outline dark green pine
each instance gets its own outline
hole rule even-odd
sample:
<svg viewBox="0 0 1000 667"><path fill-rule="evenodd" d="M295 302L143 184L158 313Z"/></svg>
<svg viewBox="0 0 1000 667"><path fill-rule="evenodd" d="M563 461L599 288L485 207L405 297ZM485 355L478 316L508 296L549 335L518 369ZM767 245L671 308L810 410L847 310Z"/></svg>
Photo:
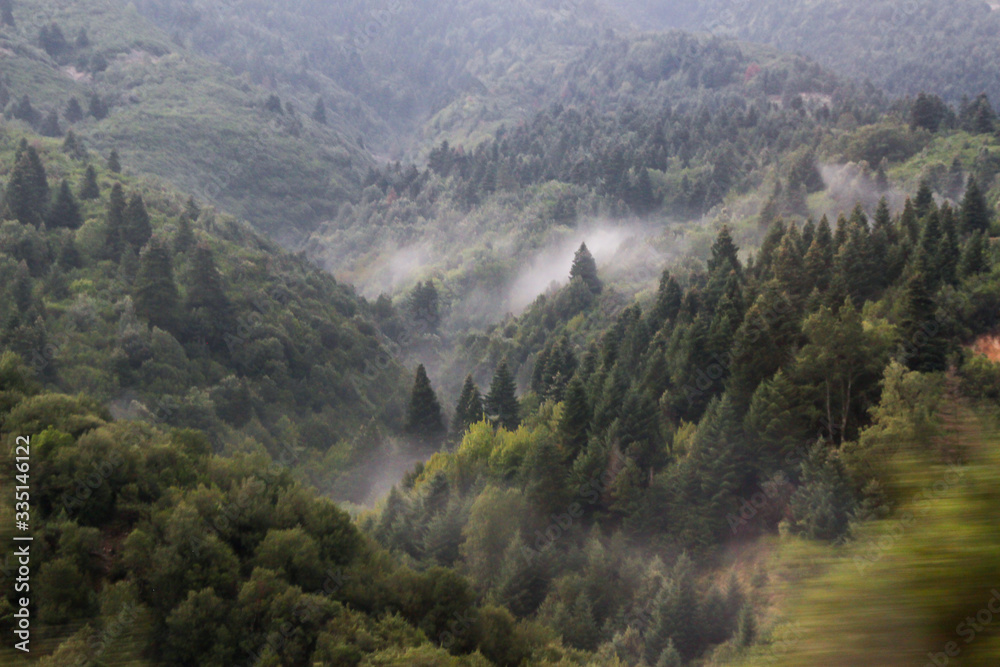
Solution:
<svg viewBox="0 0 1000 667"><path fill-rule="evenodd" d="M520 425L519 412L519 405L516 395L516 385L506 361L501 361L495 373L484 403L487 414L492 418L495 424L509 430L514 430Z"/></svg>
<svg viewBox="0 0 1000 667"><path fill-rule="evenodd" d="M139 265L133 288L133 297L136 313L148 320L151 325L167 331L175 330L177 321L179 297L174 281L171 259L162 241L154 237L146 246L140 256Z"/></svg>
<svg viewBox="0 0 1000 667"><path fill-rule="evenodd" d="M462 391L458 400L451 426L451 433L456 438L461 438L471 426L483 420L484 416L483 398L471 375L468 375L465 380Z"/></svg>
<svg viewBox="0 0 1000 667"><path fill-rule="evenodd" d="M437 438L444 434L445 428L440 405L427 375L425 367L421 364L417 369L409 405L407 411L404 429L407 434L426 440Z"/></svg>

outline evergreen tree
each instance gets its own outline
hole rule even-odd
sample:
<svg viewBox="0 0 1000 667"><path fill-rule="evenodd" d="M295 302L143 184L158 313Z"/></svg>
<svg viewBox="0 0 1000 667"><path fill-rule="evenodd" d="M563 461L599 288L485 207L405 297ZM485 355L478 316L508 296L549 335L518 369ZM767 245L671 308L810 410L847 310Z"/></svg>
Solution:
<svg viewBox="0 0 1000 667"><path fill-rule="evenodd" d="M451 426L451 433L456 439L460 439L471 426L483 420L484 416L483 398L471 375L468 375L465 380L462 391L458 400Z"/></svg>
<svg viewBox="0 0 1000 667"><path fill-rule="evenodd" d="M907 285L904 319L902 329L904 339L902 353L907 366L912 370L923 372L945 371L947 363L947 343L942 334L940 324L936 319L936 306L931 295L932 283L924 274L918 271L910 279Z"/></svg>
<svg viewBox="0 0 1000 667"><path fill-rule="evenodd" d="M97 178L97 173L95 169L92 165L88 165L84 175L84 178L80 186L79 193L79 198L86 201L100 199L100 189Z"/></svg>
<svg viewBox="0 0 1000 667"><path fill-rule="evenodd" d="M768 228L757 254L755 267L756 275L762 277L770 276L774 257L787 231L787 225L780 219L774 222Z"/></svg>
<svg viewBox="0 0 1000 667"><path fill-rule="evenodd" d="M667 644L656 663L655 667L683 667L684 662L682 657L675 647L672 639L670 639Z"/></svg>
<svg viewBox="0 0 1000 667"><path fill-rule="evenodd" d="M586 388L580 377L576 376L569 384L564 401L562 415L559 426L559 430L563 445L567 452L569 460L575 459L584 449L587 445L592 414Z"/></svg>
<svg viewBox="0 0 1000 667"><path fill-rule="evenodd" d="M47 225L51 228L61 227L71 229L78 229L83 222L79 206L70 188L68 181L63 179L47 218Z"/></svg>
<svg viewBox="0 0 1000 667"><path fill-rule="evenodd" d="M960 249L956 217L947 201L941 208L940 216L942 233L941 246L938 256L938 272L944 284L953 284L957 283L958 265L960 258Z"/></svg>
<svg viewBox="0 0 1000 667"><path fill-rule="evenodd" d="M920 234L919 219L915 208L911 199L907 198L904 205L904 209L900 219L900 230L906 240L914 247L918 244Z"/></svg>
<svg viewBox="0 0 1000 667"><path fill-rule="evenodd" d="M936 133L948 116L950 109L942 99L936 95L931 95L921 92L911 107L910 120L911 129L922 128Z"/></svg>
<svg viewBox="0 0 1000 667"><path fill-rule="evenodd" d="M596 295L601 293L603 286L598 276L598 272L596 262L584 242L575 254L570 274L570 280L578 278L589 288L592 293Z"/></svg>
<svg viewBox="0 0 1000 667"><path fill-rule="evenodd" d="M71 129L66 135L63 145L62 150L72 158L76 160L85 160L88 156L85 148L74 132Z"/></svg>
<svg viewBox="0 0 1000 667"><path fill-rule="evenodd" d="M38 113L34 108L28 95L24 95L18 103L14 105L11 111L14 118L23 121L32 126L38 124Z"/></svg>
<svg viewBox="0 0 1000 667"><path fill-rule="evenodd" d="M179 296L174 280L171 259L163 243L157 238L153 238L142 251L133 287L133 300L137 314L147 320L151 325L167 331L174 331L177 323Z"/></svg>
<svg viewBox="0 0 1000 667"><path fill-rule="evenodd" d="M805 290L810 287L806 282L801 250L798 246L795 236L790 231L783 239L777 251L773 265L773 273L781 288L790 295L797 298L804 298L807 294Z"/></svg>
<svg viewBox="0 0 1000 667"><path fill-rule="evenodd" d="M327 125L328 121L325 103L323 99L319 98L316 104L311 118L316 122L322 125Z"/></svg>
<svg viewBox="0 0 1000 667"><path fill-rule="evenodd" d="M66 53L69 49L69 45L60 27L56 23L52 23L47 26L43 26L40 30L39 37L39 45L52 57L57 58Z"/></svg>
<svg viewBox="0 0 1000 667"><path fill-rule="evenodd" d="M441 319L439 307L439 296L432 280L428 280L424 283L418 283L408 298L408 307L411 320L418 333L437 333Z"/></svg>
<svg viewBox="0 0 1000 667"><path fill-rule="evenodd" d="M196 245L192 259L186 305L189 309L204 308L215 316L222 317L231 309L231 304L223 288L222 277L217 268L211 248L204 244Z"/></svg>
<svg viewBox="0 0 1000 667"><path fill-rule="evenodd" d="M961 277L966 278L990 271L990 263L987 254L987 249L983 234L979 231L971 235L966 243L959 266L959 273Z"/></svg>
<svg viewBox="0 0 1000 667"><path fill-rule="evenodd" d="M924 275L932 289L936 290L941 285L943 278L941 271L941 254L943 233L941 229L939 214L934 210L926 219L917 256L917 269Z"/></svg>
<svg viewBox="0 0 1000 667"><path fill-rule="evenodd" d="M817 228L815 237L805 256L803 264L803 271L805 286L809 291L816 289L824 291L828 288L832 277L834 258L832 234L827 216L823 216Z"/></svg>
<svg viewBox="0 0 1000 667"><path fill-rule="evenodd" d="M173 249L175 254L182 254L188 251L195 244L196 240L189 216L186 212L180 216L173 241Z"/></svg>
<svg viewBox="0 0 1000 667"><path fill-rule="evenodd" d="M728 277L731 272L735 272L738 278L742 276L742 266L738 258L739 250L732 238L728 226L723 225L711 249L711 256L708 262L708 269L710 274L717 273L723 274Z"/></svg>
<svg viewBox="0 0 1000 667"><path fill-rule="evenodd" d="M120 174L122 170L122 166L120 160L120 158L117 151L113 149L108 159L107 164L107 169L113 173Z"/></svg>
<svg viewBox="0 0 1000 667"><path fill-rule="evenodd" d="M486 412L496 425L512 431L516 429L520 423L519 414L519 405L516 395L516 384L505 359L498 366L491 383L489 391L484 402Z"/></svg>
<svg viewBox="0 0 1000 667"><path fill-rule="evenodd" d="M651 320L651 328L653 332L658 331L664 323L675 321L681 309L683 296L682 290L679 284L669 271L665 270L661 277L656 303L650 314Z"/></svg>
<svg viewBox="0 0 1000 667"><path fill-rule="evenodd" d="M89 37L85 28L80 28L75 41L75 47L81 50L89 48L91 44Z"/></svg>
<svg viewBox="0 0 1000 667"><path fill-rule="evenodd" d="M190 196L185 205L185 214L192 223L198 220L201 214L201 211L193 196Z"/></svg>
<svg viewBox="0 0 1000 667"><path fill-rule="evenodd" d="M5 215L8 219L17 220L24 224L39 225L44 219L48 208L50 193L45 169L35 148L23 142L18 150L15 164L6 187L4 202Z"/></svg>
<svg viewBox="0 0 1000 667"><path fill-rule="evenodd" d="M914 202L915 212L918 219L923 219L930 213L935 206L933 191L929 183L926 179L921 181Z"/></svg>
<svg viewBox="0 0 1000 667"><path fill-rule="evenodd" d="M126 202L123 188L120 183L115 183L111 189L107 214L106 229L107 238L106 242L107 256L115 262L119 259L125 246L124 234L125 230L125 220Z"/></svg>
<svg viewBox="0 0 1000 667"><path fill-rule="evenodd" d="M752 605L746 605L741 608L739 616L736 637L736 645L743 648L751 647L755 642L757 638L757 627Z"/></svg>
<svg viewBox="0 0 1000 667"><path fill-rule="evenodd" d="M445 428L440 405L427 375L425 368L422 364L418 366L407 412L404 429L407 434L429 440L444 435Z"/></svg>
<svg viewBox="0 0 1000 667"><path fill-rule="evenodd" d="M60 126L58 116L55 111L50 111L45 117L39 129L39 133L43 136L53 138L62 136L63 132Z"/></svg>
<svg viewBox="0 0 1000 667"><path fill-rule="evenodd" d="M965 234L971 234L977 232L989 232L991 217L989 207L976 179L970 175L961 206L961 215L962 229Z"/></svg>
<svg viewBox="0 0 1000 667"><path fill-rule="evenodd" d="M152 235L152 230L149 216L142 198L139 194L133 194L128 201L124 214L123 240L138 249L146 245Z"/></svg>
<svg viewBox="0 0 1000 667"><path fill-rule="evenodd" d="M76 246L73 234L65 234L60 245L57 261L59 266L64 270L70 270L82 267L82 260Z"/></svg>
<svg viewBox="0 0 1000 667"><path fill-rule="evenodd" d="M103 120L108 116L109 110L107 104L97 95L92 95L89 100L88 107L88 114L99 121ZM120 165L119 167L119 170L114 173L120 173ZM112 154L116 156L117 155L113 150ZM109 162L109 169L111 168L111 164Z"/></svg>

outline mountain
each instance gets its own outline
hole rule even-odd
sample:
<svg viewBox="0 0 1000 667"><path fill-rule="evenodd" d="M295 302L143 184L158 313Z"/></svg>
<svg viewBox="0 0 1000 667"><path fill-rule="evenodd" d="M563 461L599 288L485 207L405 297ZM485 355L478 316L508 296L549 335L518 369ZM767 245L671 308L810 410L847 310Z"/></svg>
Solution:
<svg viewBox="0 0 1000 667"><path fill-rule="evenodd" d="M351 290L300 258L283 250L231 216L199 209L193 200L149 177L140 179L105 169L91 152L63 141L25 137L0 127L0 159L7 182L0 235L3 316L0 335L4 348L21 356L47 388L73 394L83 391L118 417L204 430L218 452L227 449L262 451L294 467L317 468L321 459L328 489L340 472L367 456L381 441L354 437L364 427L391 432L401 427L403 373L375 330L371 307ZM364 479L349 478L358 500L365 498ZM29 191L19 186L26 179L35 184Z"/></svg>
<svg viewBox="0 0 1000 667"><path fill-rule="evenodd" d="M0 28L0 56L3 60L0 99L9 119L18 118L36 129L60 134L71 128L91 148L106 156L116 149L127 168L137 174L150 172L199 197L251 222L275 238L289 244L336 211L340 202L355 192L360 174L373 163L359 144L353 125L331 110L326 125L311 120L313 100L297 109L272 97L273 91L257 86L218 63L185 49L141 16L132 5L114 0L86 8L72 1L20 0L12 4L16 25ZM63 40L43 45L42 34L57 31ZM54 112L57 126L43 128L44 120ZM74 98L84 114L73 113L68 106ZM26 95L32 111L21 109Z"/></svg>
<svg viewBox="0 0 1000 667"><path fill-rule="evenodd" d="M782 50L807 55L842 75L860 82L868 81L892 94L914 96L921 92L933 92L954 103L986 93L995 101L1000 99L1000 76L992 65L1000 55L994 36L1000 29L1000 15L997 4L980 0L959 0L943 3L920 0L904 3L882 0L872 2L767 0L750 2L730 2L726 1L653 3L646 0L607 3L618 10L623 18L645 27L680 28L723 35L773 45Z"/></svg>
<svg viewBox="0 0 1000 667"><path fill-rule="evenodd" d="M1000 652L984 626L996 583L996 432L1000 378L1000 133L989 96L955 94L990 74L956 70L964 53L990 54L979 28L992 18L972 5L906 7L955 33L943 60L906 69L933 49L937 29L913 20L911 43L887 49L885 89L866 81L854 53L828 54L837 38L869 48L884 5L589 2L445 0L435 5L386 0L260 2L0 0L0 441L11 455L0 480L21 495L0 503L0 633L16 637L29 615L33 664L640 667L950 663L995 665ZM765 43L807 35L816 60ZM26 583L15 537L31 537ZM3 644L0 663L24 663L16 648Z"/></svg>

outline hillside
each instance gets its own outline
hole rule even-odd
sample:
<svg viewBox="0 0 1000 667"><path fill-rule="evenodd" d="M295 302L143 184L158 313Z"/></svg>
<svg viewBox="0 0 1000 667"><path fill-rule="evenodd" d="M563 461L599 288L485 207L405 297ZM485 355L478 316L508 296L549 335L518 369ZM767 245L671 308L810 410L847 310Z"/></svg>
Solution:
<svg viewBox="0 0 1000 667"><path fill-rule="evenodd" d="M994 101L1000 100L1000 77L994 65L1000 56L995 36L1000 30L1000 13L995 3L978 0L957 0L945 3L920 0L903 3L886 0L859 3L849 0L827 1L767 0L748 2L711 1L705 2L653 2L646 0L607 3L619 9L622 19L644 27L677 28L708 32L772 45L789 52L805 54L842 75L860 82L869 81L892 95L915 96L921 92L937 93L956 105L964 97L972 99L984 92Z"/></svg>
<svg viewBox="0 0 1000 667"><path fill-rule="evenodd" d="M32 653L0 645L0 664L32 666L515 667L714 667L998 664L994 623L1000 540L996 527L1000 409L1000 119L992 102L995 12L968 0L953 3L739 2L392 0L133 0L0 0L0 452L0 579L0 635L16 636L30 619Z"/></svg>
<svg viewBox="0 0 1000 667"><path fill-rule="evenodd" d="M48 388L72 394L83 391L121 418L132 418L206 431L217 451L249 448L292 466L324 470L328 489L339 474L381 445L380 439L355 436L365 426L387 435L401 428L403 372L376 334L369 305L347 288L231 217L206 209L150 178L137 178L106 169L93 154L52 139L24 138L0 126L0 174L6 183L0 237L0 271L3 281L1 338L4 348L20 355ZM347 493L365 495L364 479L353 479Z"/></svg>
<svg viewBox="0 0 1000 667"><path fill-rule="evenodd" d="M267 105L272 91L237 76L225 67L185 49L137 13L132 5L114 0L85 6L63 0L18 0L12 4L16 27L0 26L0 102L7 118L21 121L45 134L60 135L71 128L90 148L106 156L116 149L126 168L137 174L151 173L172 182L175 186L248 221L287 244L336 211L340 202L355 193L359 176L372 162L359 143L354 124L331 110L325 126L311 119L312 103L294 110L286 104ZM55 28L62 38L43 44L40 35Z"/></svg>

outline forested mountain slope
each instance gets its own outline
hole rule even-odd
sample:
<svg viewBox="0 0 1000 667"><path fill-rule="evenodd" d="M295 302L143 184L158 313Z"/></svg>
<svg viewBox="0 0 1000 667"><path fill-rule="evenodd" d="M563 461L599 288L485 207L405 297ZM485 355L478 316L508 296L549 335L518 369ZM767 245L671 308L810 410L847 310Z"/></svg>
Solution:
<svg viewBox="0 0 1000 667"><path fill-rule="evenodd" d="M891 94L914 96L921 92L934 92L954 103L986 93L994 100L1000 99L1000 76L995 65L1000 57L1000 48L995 37L1000 31L1000 8L996 3L979 0L954 0L949 2L876 0L867 3L850 0L724 0L664 2L645 0L606 3L609 8L619 8L622 19L645 27L679 28L730 35L741 39L771 44L785 51L805 54L837 72L861 82L868 80Z"/></svg>
<svg viewBox="0 0 1000 667"><path fill-rule="evenodd" d="M335 212L340 202L351 197L370 158L359 142L355 121L343 118L331 109L324 124L311 118L313 100L298 109L271 96L272 91L234 75L228 68L183 48L139 14L131 4L114 0L95 4L53 0L15 0L11 3L14 25L0 24L0 104L9 120L19 121L48 136L60 136L69 128L105 157L116 148L128 170L160 176L199 198L250 221L287 244Z"/></svg>
<svg viewBox="0 0 1000 667"><path fill-rule="evenodd" d="M217 451L249 444L290 466L321 468L333 485L337 473L363 457L377 441L358 435L366 428L388 435L402 427L403 373L376 332L370 307L349 288L230 217L205 209L153 180L132 177L104 167L95 154L68 140L25 138L0 127L0 172L6 185L0 209L0 273L4 287L0 294L0 342L31 366L46 387L69 393L84 392L119 416L205 430ZM364 495L364 480L358 480L357 491Z"/></svg>

